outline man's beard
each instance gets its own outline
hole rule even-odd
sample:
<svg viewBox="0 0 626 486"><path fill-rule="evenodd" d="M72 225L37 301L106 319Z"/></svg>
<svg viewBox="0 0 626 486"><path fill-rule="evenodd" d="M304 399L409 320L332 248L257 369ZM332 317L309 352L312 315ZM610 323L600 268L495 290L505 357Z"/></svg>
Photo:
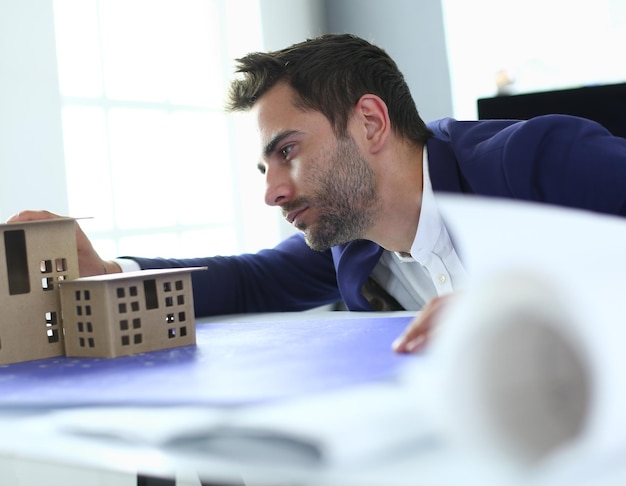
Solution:
<svg viewBox="0 0 626 486"><path fill-rule="evenodd" d="M330 164L326 168L312 171L308 180L309 187L318 187L312 197L305 197L291 203L290 207L310 206L319 211L319 217L312 227L296 226L304 233L306 242L313 250L321 251L362 238L371 226L380 209L380 204L376 190L376 184L374 174L367 162L360 154L353 139L339 139L337 149L331 158Z"/></svg>

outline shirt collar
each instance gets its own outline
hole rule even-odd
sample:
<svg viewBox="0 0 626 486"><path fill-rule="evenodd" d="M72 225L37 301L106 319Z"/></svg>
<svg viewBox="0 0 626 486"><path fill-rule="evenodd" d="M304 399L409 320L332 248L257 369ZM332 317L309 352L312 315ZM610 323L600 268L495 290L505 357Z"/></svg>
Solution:
<svg viewBox="0 0 626 486"><path fill-rule="evenodd" d="M421 206L418 225L415 237L411 247L411 254L401 253L396 253L400 261L407 262L416 261L423 263L434 249L438 240L443 224L438 212L436 205L429 175L428 162L428 154L426 146L424 144L423 153L423 182Z"/></svg>

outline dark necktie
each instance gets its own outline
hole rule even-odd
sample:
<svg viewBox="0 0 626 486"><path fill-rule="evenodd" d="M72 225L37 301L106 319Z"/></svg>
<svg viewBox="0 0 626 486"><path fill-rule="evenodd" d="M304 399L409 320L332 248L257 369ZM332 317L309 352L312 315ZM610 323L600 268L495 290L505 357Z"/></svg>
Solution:
<svg viewBox="0 0 626 486"><path fill-rule="evenodd" d="M362 294L375 311L394 311L405 310L402 305L399 304L397 300L393 297L370 276L365 282L361 289Z"/></svg>

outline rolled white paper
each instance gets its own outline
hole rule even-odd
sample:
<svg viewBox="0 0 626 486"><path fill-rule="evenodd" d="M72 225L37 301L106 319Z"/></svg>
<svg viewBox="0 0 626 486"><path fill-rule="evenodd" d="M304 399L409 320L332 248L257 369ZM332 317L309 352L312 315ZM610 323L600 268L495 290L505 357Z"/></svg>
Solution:
<svg viewBox="0 0 626 486"><path fill-rule="evenodd" d="M468 284L443 314L429 348L428 370L416 366L412 377L418 381L424 406L445 437L471 453L479 451L525 465L548 459L563 448L582 445L589 450L608 450L626 445L626 251L626 219L545 205L476 197L438 196L438 206L469 274Z"/></svg>

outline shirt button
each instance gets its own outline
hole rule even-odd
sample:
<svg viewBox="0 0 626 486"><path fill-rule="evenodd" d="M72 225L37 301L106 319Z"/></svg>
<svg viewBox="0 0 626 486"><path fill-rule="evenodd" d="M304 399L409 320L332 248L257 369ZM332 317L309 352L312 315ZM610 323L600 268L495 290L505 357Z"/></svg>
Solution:
<svg viewBox="0 0 626 486"><path fill-rule="evenodd" d="M438 280L440 284L444 284L445 283L447 279L446 275L442 274L439 274L441 275L438 275Z"/></svg>

